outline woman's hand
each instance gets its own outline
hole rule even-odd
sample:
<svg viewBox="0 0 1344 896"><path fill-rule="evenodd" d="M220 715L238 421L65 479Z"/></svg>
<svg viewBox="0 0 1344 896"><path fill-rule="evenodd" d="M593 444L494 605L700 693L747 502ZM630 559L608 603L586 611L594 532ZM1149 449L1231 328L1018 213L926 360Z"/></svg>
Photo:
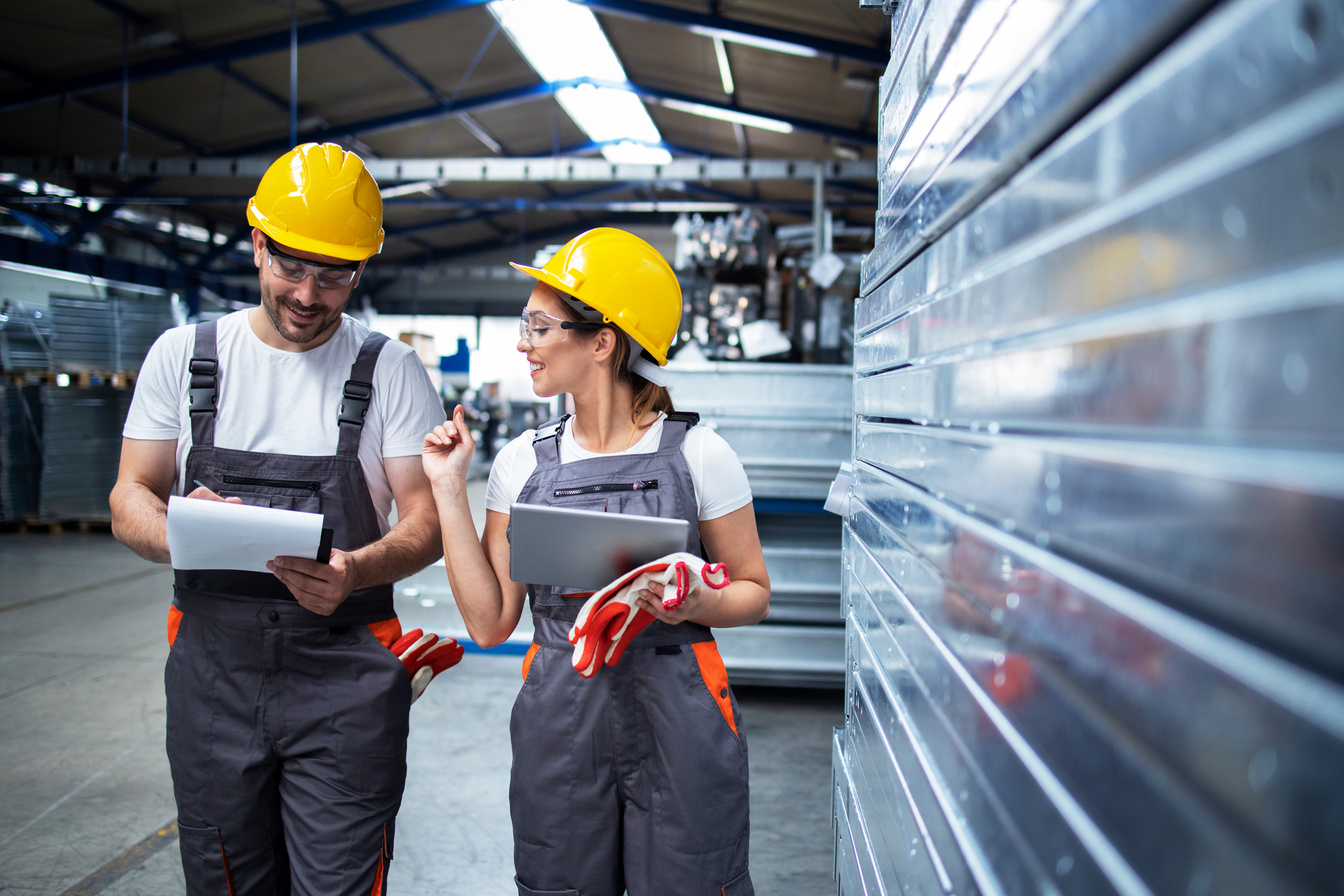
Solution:
<svg viewBox="0 0 1344 896"><path fill-rule="evenodd" d="M689 619L695 619L698 613L703 611L707 601L713 601L718 595L697 581L692 586L681 604L671 611L663 609L664 594L669 586L656 582L650 582L638 595L640 606L659 620L674 626Z"/></svg>
<svg viewBox="0 0 1344 896"><path fill-rule="evenodd" d="M436 494L453 495L465 488L467 475L474 452L475 443L467 426L463 407L459 404L454 410L452 418L426 435L422 447L422 466Z"/></svg>

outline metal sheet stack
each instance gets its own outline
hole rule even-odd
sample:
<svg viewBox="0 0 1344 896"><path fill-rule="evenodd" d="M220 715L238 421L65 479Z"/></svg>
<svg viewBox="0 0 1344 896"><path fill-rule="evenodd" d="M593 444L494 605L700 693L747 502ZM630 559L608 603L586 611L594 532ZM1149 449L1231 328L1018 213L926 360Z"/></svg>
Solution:
<svg viewBox="0 0 1344 896"><path fill-rule="evenodd" d="M153 341L162 333L174 325L170 304L161 297L139 298L115 297L96 299L52 295L50 315L54 322L55 336L52 347L52 366L63 371L115 371L138 370Z"/></svg>
<svg viewBox="0 0 1344 896"><path fill-rule="evenodd" d="M44 451L42 455L39 517L44 520L110 520L109 494L116 480L121 444L121 432L130 404L133 390L99 387L87 388L44 385L41 389Z"/></svg>
<svg viewBox="0 0 1344 896"><path fill-rule="evenodd" d="M38 485L42 462L41 448L42 406L38 387L0 382L0 521L35 519L38 514Z"/></svg>
<svg viewBox="0 0 1344 896"><path fill-rule="evenodd" d="M846 366L715 362L686 366L674 363L667 368L670 391L677 408L700 413L702 421L725 439L744 465L752 491L758 528L772 587L770 616L762 625L715 631L733 682L836 686L843 679L843 618L840 611L841 520L823 509L828 487L851 450L852 373Z"/></svg>
<svg viewBox="0 0 1344 896"><path fill-rule="evenodd" d="M1344 5L1317 1L913 0L894 6L892 60L882 86L879 232L856 310L854 484L845 526L846 722L834 741L836 868L841 894L1336 894L1344 871L1344 617L1337 611L1344 584L1344 235Z"/></svg>
<svg viewBox="0 0 1344 896"><path fill-rule="evenodd" d="M49 369L52 362L51 346L53 341L54 329L51 317L45 309L31 307L14 300L6 300L0 310L0 371L8 372L33 369Z"/></svg>

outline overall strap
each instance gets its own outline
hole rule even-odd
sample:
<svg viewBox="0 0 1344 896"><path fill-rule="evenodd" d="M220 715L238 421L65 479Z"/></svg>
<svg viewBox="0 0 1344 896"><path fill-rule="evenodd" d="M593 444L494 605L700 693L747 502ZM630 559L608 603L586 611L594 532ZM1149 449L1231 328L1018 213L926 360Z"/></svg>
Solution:
<svg viewBox="0 0 1344 896"><path fill-rule="evenodd" d="M674 412L667 413L664 421L658 451L661 454L680 450L686 435L692 427L699 422L700 414L692 412Z"/></svg>
<svg viewBox="0 0 1344 896"><path fill-rule="evenodd" d="M216 335L216 321L210 320L195 324L195 338L192 357L189 363L190 382L189 391L189 411L193 446L212 447L218 402L218 369Z"/></svg>
<svg viewBox="0 0 1344 896"><path fill-rule="evenodd" d="M549 421L538 426L532 443L536 457L538 468L560 464L560 438L571 415L567 414L558 419Z"/></svg>
<svg viewBox="0 0 1344 896"><path fill-rule="evenodd" d="M379 355L388 337L382 333L370 332L361 346L348 378L343 387L342 399L338 411L339 438L337 455L347 457L357 456L362 427L373 395L373 375Z"/></svg>

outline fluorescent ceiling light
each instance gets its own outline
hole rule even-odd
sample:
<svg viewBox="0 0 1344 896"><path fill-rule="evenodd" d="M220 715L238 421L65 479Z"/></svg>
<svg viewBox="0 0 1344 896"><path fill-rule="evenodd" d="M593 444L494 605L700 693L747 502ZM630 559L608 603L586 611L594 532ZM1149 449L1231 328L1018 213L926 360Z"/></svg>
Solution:
<svg viewBox="0 0 1344 896"><path fill-rule="evenodd" d="M728 109L669 99L662 99L661 104L665 107L692 114L786 134L792 133L793 126L787 122Z"/></svg>
<svg viewBox="0 0 1344 896"><path fill-rule="evenodd" d="M793 43L754 36L737 32L701 26L693 26L688 30L705 36L791 55L816 58L819 54L815 48Z"/></svg>
<svg viewBox="0 0 1344 896"><path fill-rule="evenodd" d="M627 140L602 147L603 157L613 164L636 164L665 165L671 163L672 155L667 149L661 146L642 144Z"/></svg>
<svg viewBox="0 0 1344 896"><path fill-rule="evenodd" d="M723 39L715 35L713 42L720 72L724 92L730 96L734 95L735 87L732 74Z"/></svg>
<svg viewBox="0 0 1344 896"><path fill-rule="evenodd" d="M618 84L629 83L626 74L590 8L564 0L497 0L486 5L519 51L540 77L550 83L586 78ZM621 148L623 140L641 144L661 144L662 138L640 99L629 91L588 84L556 90L556 100L581 130L595 143L608 144L601 149L604 157L613 162L630 151Z"/></svg>

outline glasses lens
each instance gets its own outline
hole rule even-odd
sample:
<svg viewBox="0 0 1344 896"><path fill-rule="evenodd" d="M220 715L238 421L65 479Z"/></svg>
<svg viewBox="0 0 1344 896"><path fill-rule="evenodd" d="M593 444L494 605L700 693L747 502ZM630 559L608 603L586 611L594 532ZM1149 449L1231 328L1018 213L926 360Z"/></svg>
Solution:
<svg viewBox="0 0 1344 896"><path fill-rule="evenodd" d="M286 280L294 282L302 281L306 273L306 266L301 263L285 257L271 253L269 255L272 272Z"/></svg>
<svg viewBox="0 0 1344 896"><path fill-rule="evenodd" d="M560 326L561 321L541 312L532 312L524 311L520 323L520 337L534 346L540 346L559 342L567 338L568 331Z"/></svg>
<svg viewBox="0 0 1344 896"><path fill-rule="evenodd" d="M346 286L352 281L354 272L347 270L317 269L315 277L318 286L325 289L332 289Z"/></svg>
<svg viewBox="0 0 1344 896"><path fill-rule="evenodd" d="M353 281L355 270L351 269L331 268L308 264L270 250L268 256L272 272L286 281L298 283L311 273L319 288L332 289L347 286Z"/></svg>

